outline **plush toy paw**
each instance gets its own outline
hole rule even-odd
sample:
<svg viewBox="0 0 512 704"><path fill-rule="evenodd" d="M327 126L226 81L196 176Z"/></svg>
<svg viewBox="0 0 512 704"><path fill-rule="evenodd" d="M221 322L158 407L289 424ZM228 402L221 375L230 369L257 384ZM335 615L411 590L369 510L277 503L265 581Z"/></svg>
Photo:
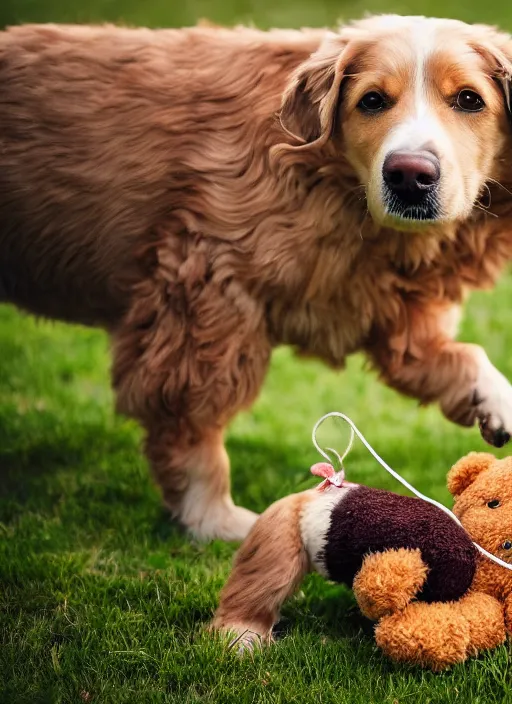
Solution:
<svg viewBox="0 0 512 704"><path fill-rule="evenodd" d="M470 625L459 610L455 608L453 603L438 602L434 603L415 602L407 606L404 610L385 617L378 625L375 632L376 642L386 655L398 662L406 662L429 668L435 671L440 671L466 659L470 650L471 636Z"/></svg>
<svg viewBox="0 0 512 704"><path fill-rule="evenodd" d="M360 609L365 616L373 620L378 620L385 616L404 609L421 589L426 579L428 569L421 556L420 550L412 550L403 548L376 553L371 553L365 557L361 568L354 579L353 590Z"/></svg>
<svg viewBox="0 0 512 704"><path fill-rule="evenodd" d="M241 656L250 655L259 649L272 642L272 637L270 634L266 636L242 624L229 626L228 625L218 626L213 624L208 628L212 632L218 632L223 639L225 639L228 649Z"/></svg>
<svg viewBox="0 0 512 704"><path fill-rule="evenodd" d="M495 648L504 642L506 638L506 626L503 605L495 598L482 592L471 592L454 604L469 624L470 632L470 642L468 646L468 654L475 655L482 650Z"/></svg>
<svg viewBox="0 0 512 704"><path fill-rule="evenodd" d="M246 629L246 630L236 635L232 633L233 637L229 643L228 648L235 651L239 655L253 654L255 650L260 648L264 645L264 641L261 635L257 632Z"/></svg>

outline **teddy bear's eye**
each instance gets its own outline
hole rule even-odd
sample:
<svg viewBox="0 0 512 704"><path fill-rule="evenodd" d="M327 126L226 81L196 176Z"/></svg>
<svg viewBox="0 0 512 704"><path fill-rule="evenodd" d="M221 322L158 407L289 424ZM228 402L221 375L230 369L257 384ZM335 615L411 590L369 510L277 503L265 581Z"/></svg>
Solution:
<svg viewBox="0 0 512 704"><path fill-rule="evenodd" d="M506 550L510 550L512 547L512 541L508 540L506 540L502 545L501 547Z"/></svg>
<svg viewBox="0 0 512 704"><path fill-rule="evenodd" d="M496 499L497 500L493 500L487 503L487 506L492 509L496 508L500 506L500 501Z"/></svg>

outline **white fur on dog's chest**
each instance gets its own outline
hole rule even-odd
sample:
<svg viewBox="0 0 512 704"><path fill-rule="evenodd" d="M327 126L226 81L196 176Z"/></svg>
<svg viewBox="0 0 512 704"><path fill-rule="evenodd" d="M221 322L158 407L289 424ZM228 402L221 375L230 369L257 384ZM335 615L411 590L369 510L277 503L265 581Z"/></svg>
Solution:
<svg viewBox="0 0 512 704"><path fill-rule="evenodd" d="M318 496L306 504L300 518L300 529L303 543L308 554L312 568L327 578L329 578L322 556L326 543L331 521L331 516L334 509L340 502L346 498L350 491L358 487L358 484L347 484L340 487L330 486L324 490L318 492Z"/></svg>

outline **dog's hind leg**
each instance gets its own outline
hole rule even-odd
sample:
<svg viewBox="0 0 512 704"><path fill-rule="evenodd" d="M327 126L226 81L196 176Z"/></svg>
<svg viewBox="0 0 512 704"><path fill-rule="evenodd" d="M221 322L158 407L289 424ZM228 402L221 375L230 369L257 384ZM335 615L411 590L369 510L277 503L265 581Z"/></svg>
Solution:
<svg viewBox="0 0 512 704"><path fill-rule="evenodd" d="M263 382L270 357L270 345L267 339L264 312L258 303L229 277L225 279L209 270L203 240L196 242L178 243L175 252L169 252L170 243L160 252L158 265L135 289L130 309L113 336L114 359L113 380L120 411L138 419L147 431L146 451L155 476L162 489L165 502L173 514L195 535L202 538L244 539L255 520L255 514L234 505L230 494L229 461L223 443L224 428L237 411L252 404Z"/></svg>

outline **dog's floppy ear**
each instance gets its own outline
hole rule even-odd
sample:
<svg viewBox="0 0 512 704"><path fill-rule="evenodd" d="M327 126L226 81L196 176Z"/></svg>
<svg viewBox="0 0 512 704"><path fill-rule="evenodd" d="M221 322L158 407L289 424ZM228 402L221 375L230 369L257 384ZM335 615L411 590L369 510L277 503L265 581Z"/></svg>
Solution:
<svg viewBox="0 0 512 704"><path fill-rule="evenodd" d="M472 452L459 460L452 468L448 474L447 481L447 486L450 493L456 498L469 486L473 483L478 475L482 472L487 470L496 462L496 458L492 454L483 452Z"/></svg>
<svg viewBox="0 0 512 704"><path fill-rule="evenodd" d="M499 85L502 91L506 110L511 121L512 121L512 39L509 35L499 31L492 27L481 25L475 25L474 28L477 34L477 40L473 47L487 62L489 66L491 76Z"/></svg>
<svg viewBox="0 0 512 704"><path fill-rule="evenodd" d="M306 144L316 143L320 140L324 141L329 137L334 123L341 84L347 66L354 54L353 46L340 35L329 34L318 50L299 66L283 96L280 114L281 125L294 139Z"/></svg>

